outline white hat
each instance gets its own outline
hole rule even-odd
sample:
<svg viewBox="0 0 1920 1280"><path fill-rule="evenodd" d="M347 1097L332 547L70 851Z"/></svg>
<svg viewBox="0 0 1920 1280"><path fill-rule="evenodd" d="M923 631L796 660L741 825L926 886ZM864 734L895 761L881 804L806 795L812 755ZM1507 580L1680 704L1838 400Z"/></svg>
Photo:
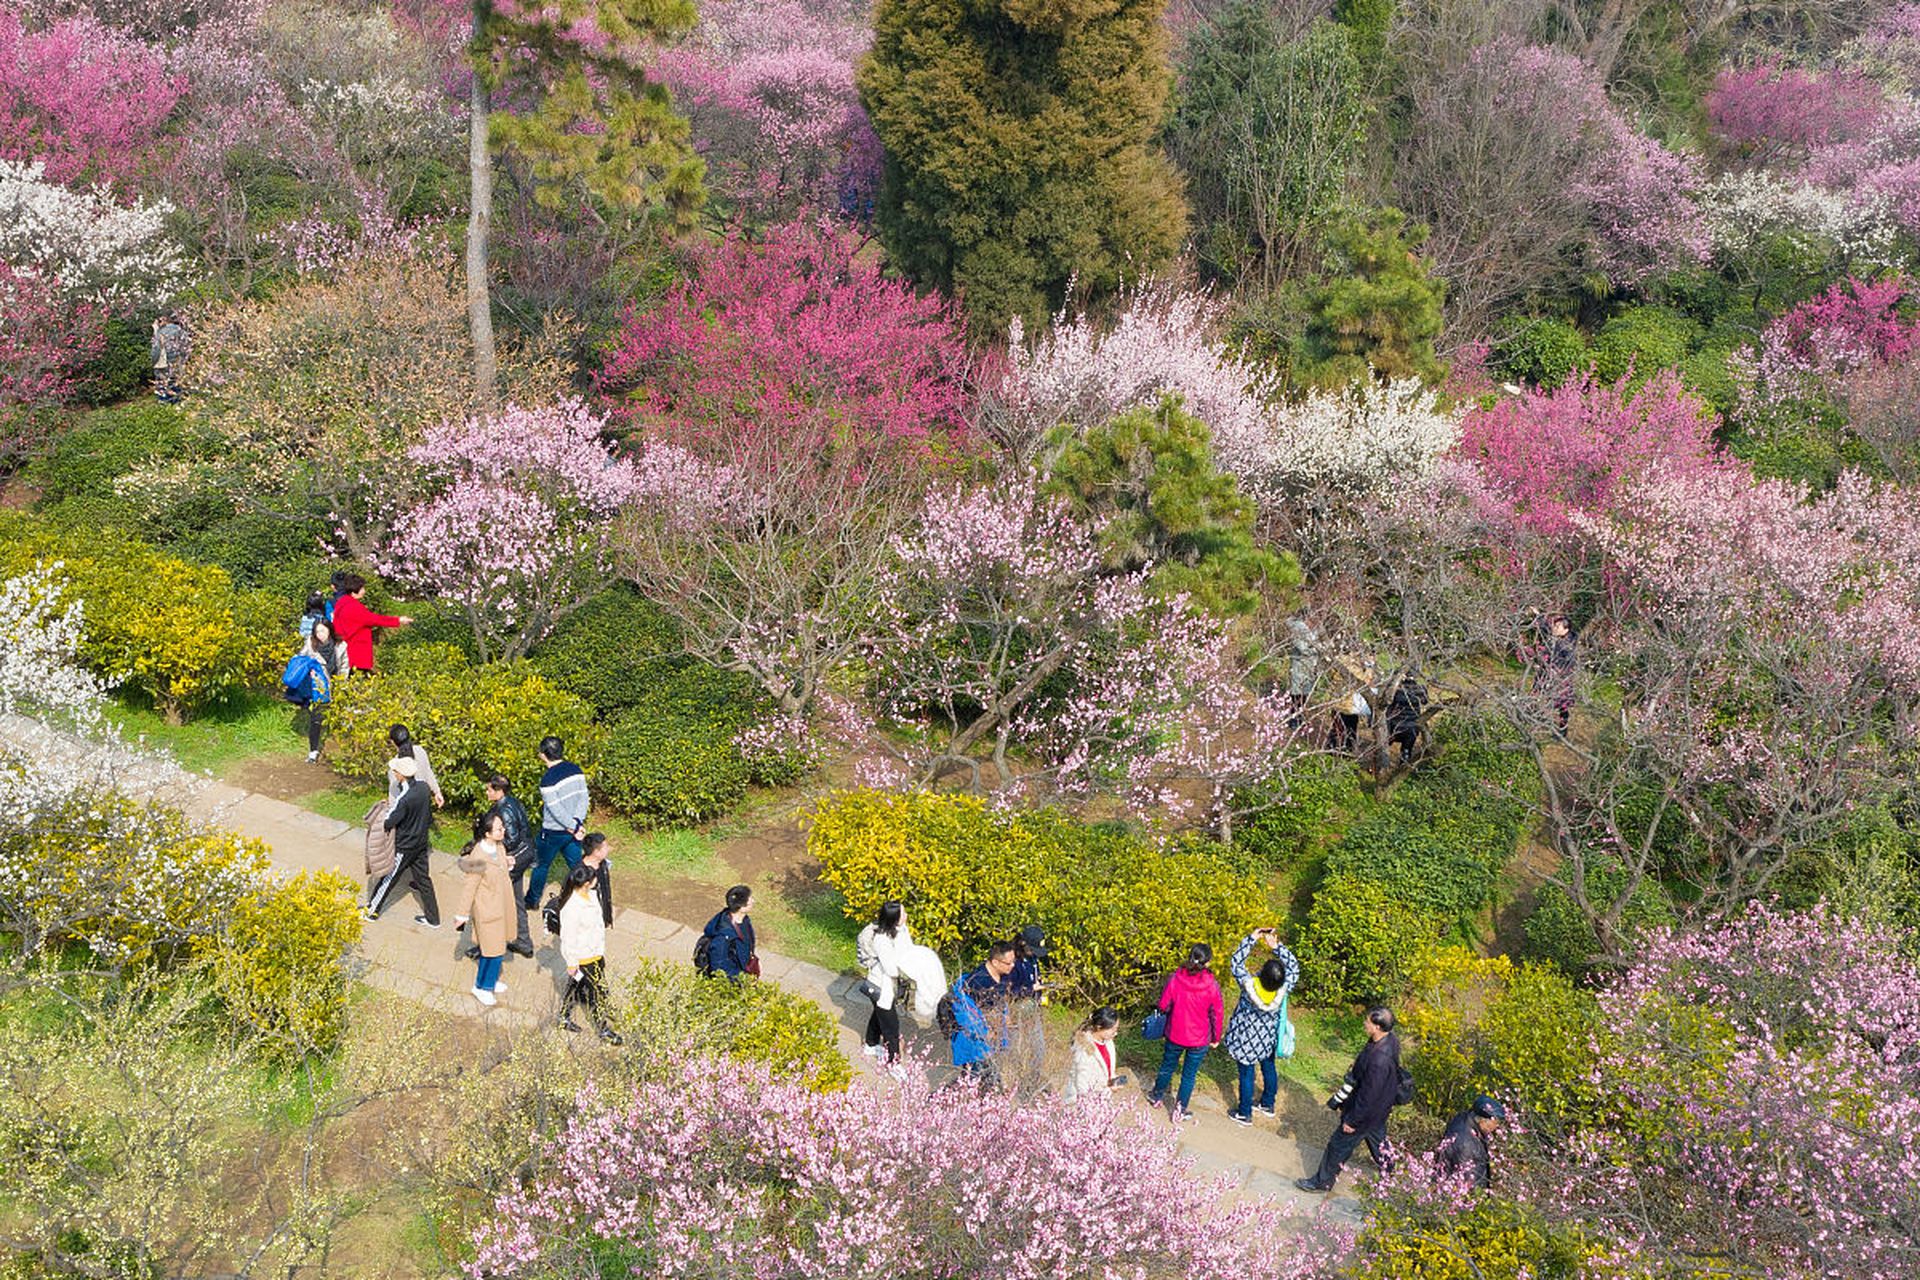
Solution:
<svg viewBox="0 0 1920 1280"><path fill-rule="evenodd" d="M415 778L417 771L417 763L412 757L396 757L389 760L388 769L392 772L404 778Z"/></svg>

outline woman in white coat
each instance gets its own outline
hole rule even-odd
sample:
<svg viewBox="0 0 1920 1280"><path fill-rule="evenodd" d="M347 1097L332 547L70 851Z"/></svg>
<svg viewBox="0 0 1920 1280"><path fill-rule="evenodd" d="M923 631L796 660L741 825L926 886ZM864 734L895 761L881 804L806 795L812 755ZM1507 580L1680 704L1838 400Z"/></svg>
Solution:
<svg viewBox="0 0 1920 1280"><path fill-rule="evenodd" d="M1111 1090L1127 1082L1117 1074L1114 1042L1118 1034L1119 1020L1117 1012L1108 1006L1095 1009L1074 1035L1071 1063L1063 1097L1068 1102L1109 1094Z"/></svg>
<svg viewBox="0 0 1920 1280"><path fill-rule="evenodd" d="M558 904L560 952L569 980L560 1015L560 1025L570 1031L580 1030L571 1017L575 1004L585 1006L602 1039L611 1044L621 1044L621 1038L607 1023L604 1012L606 927L598 894L598 868L582 865L571 868Z"/></svg>
<svg viewBox="0 0 1920 1280"><path fill-rule="evenodd" d="M881 904L873 921L863 928L856 941L856 956L873 988L873 1006L864 1035L866 1053L893 1067L900 1055L900 1025L897 1004L903 960L908 949L913 946L902 903L896 899Z"/></svg>

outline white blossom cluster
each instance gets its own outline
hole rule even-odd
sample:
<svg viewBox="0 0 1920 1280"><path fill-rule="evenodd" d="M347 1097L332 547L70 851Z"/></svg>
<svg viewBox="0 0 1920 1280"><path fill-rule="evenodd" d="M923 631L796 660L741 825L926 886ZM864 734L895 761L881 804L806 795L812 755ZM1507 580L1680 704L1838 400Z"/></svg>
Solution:
<svg viewBox="0 0 1920 1280"><path fill-rule="evenodd" d="M1768 240L1784 236L1806 250L1830 249L1856 262L1891 265L1896 259L1894 220L1884 201L1860 194L1835 191L1763 170L1727 174L1708 186L1701 199L1712 250L1717 257L1736 257L1752 252Z"/></svg>
<svg viewBox="0 0 1920 1280"><path fill-rule="evenodd" d="M0 583L0 714L32 714L67 722L87 732L100 727L106 701L103 683L80 666L78 652L84 633L83 607L79 601L61 605L61 589L55 577L56 566L39 568Z"/></svg>
<svg viewBox="0 0 1920 1280"><path fill-rule="evenodd" d="M458 119L440 108L438 96L394 76L381 74L367 80L346 81L308 80L301 85L298 96L305 114L335 135L351 140L359 152L376 148L391 153L405 153L449 139L459 128Z"/></svg>
<svg viewBox="0 0 1920 1280"><path fill-rule="evenodd" d="M1256 495L1312 489L1329 490L1357 497L1423 478L1459 443L1462 415L1440 408L1438 394L1413 377L1316 393L1300 401L1277 403L1269 418L1269 449L1262 475L1247 478Z"/></svg>
<svg viewBox="0 0 1920 1280"><path fill-rule="evenodd" d="M79 192L44 180L44 164L0 160L0 260L39 275L55 278L68 298L90 302L121 313L164 305L189 284L189 268L181 246L168 234L165 223L173 208L164 201L122 206L105 186Z"/></svg>

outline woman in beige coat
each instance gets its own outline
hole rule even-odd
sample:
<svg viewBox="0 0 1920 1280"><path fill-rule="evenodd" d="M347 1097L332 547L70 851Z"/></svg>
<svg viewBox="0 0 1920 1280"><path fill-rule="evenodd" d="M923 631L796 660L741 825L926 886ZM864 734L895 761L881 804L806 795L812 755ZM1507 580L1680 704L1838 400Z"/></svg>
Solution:
<svg viewBox="0 0 1920 1280"><path fill-rule="evenodd" d="M459 867L466 877L454 929L463 929L470 920L473 925L473 941L479 952L476 981L471 993L483 1007L497 1004L496 994L506 989L500 977L508 942L517 927L509 858L505 851L504 820L495 812L485 817L480 839L459 859Z"/></svg>

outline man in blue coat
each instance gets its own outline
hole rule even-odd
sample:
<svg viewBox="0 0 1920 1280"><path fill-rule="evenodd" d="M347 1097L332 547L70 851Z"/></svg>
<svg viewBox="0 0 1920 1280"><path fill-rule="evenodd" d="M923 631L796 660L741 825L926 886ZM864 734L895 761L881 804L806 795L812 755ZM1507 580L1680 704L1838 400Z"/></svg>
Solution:
<svg viewBox="0 0 1920 1280"><path fill-rule="evenodd" d="M1386 1138L1386 1125L1400 1088L1400 1056L1393 1012L1383 1007L1375 1007L1367 1013L1365 1024L1369 1042L1358 1054L1343 1085L1327 1104L1342 1117L1329 1140L1318 1169L1314 1176L1297 1180L1295 1185L1305 1192L1330 1192L1343 1166L1363 1139L1382 1173L1391 1169L1393 1160Z"/></svg>

